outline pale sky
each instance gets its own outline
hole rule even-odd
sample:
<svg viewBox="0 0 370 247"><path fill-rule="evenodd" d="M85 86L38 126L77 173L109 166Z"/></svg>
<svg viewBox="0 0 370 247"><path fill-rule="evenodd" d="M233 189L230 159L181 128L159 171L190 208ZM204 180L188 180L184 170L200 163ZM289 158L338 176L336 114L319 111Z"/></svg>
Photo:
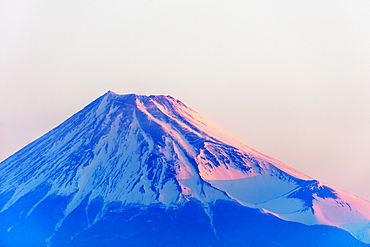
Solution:
<svg viewBox="0 0 370 247"><path fill-rule="evenodd" d="M209 1L182 0L58 1L43 0L33 1L1 0L0 8L0 161L51 129L95 99L109 90L119 93L156 94L172 95L251 146L318 180L366 199L370 199L370 1L311 0L307 1L245 0L236 1L216 0Z"/></svg>

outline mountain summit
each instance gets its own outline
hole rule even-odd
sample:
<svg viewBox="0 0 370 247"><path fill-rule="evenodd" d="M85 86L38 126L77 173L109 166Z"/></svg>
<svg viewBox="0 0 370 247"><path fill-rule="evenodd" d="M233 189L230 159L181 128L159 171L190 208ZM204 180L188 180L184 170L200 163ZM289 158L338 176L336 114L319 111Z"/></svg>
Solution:
<svg viewBox="0 0 370 247"><path fill-rule="evenodd" d="M366 201L317 181L249 147L216 126L181 102L169 96L118 95L112 92L108 92L52 130L0 163L0 246L366 246L370 241L370 203Z"/></svg>

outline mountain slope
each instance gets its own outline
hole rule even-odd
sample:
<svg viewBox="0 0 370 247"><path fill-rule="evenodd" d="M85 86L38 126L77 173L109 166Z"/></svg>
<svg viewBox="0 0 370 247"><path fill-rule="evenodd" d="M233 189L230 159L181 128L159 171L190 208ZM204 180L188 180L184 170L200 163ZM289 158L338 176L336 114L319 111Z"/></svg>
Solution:
<svg viewBox="0 0 370 247"><path fill-rule="evenodd" d="M118 95L109 91L57 127L0 163L0 244L12 246L17 244L21 234L25 245L44 245L63 246L68 243L72 246L80 246L101 234L100 241L112 241L110 246L123 241L129 246L145 245L143 235L150 235L152 240L159 235L167 234L167 238L157 239L158 247L162 241L173 241L186 238L186 231L194 240L200 241L199 231L207 236L201 246L223 244L235 246L261 242L261 237L272 246L282 244L294 246L297 242L287 229L300 229L301 237L320 239L329 245L336 239L351 246L362 246L361 242L370 243L370 203L354 196L321 183L247 146L214 125L176 99L169 96ZM236 239L241 234L229 233L225 222L234 217L229 224L245 230L255 228L255 237L244 233L244 238ZM176 226L168 229L172 234L165 233L157 228L166 225ZM225 216L229 210L240 212L239 218L232 215ZM262 237L267 230L274 232L274 236ZM188 225L192 229L203 230L192 232L180 225ZM140 228L149 224L148 230L140 233ZM137 229L127 236L126 229ZM282 231L273 230L279 225ZM194 215L195 221L188 221Z"/></svg>

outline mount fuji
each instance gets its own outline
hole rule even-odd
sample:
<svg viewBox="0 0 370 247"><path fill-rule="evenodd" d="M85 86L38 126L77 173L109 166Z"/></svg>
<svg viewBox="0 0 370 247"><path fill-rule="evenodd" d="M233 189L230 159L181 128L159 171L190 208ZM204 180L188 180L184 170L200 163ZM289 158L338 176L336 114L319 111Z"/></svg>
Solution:
<svg viewBox="0 0 370 247"><path fill-rule="evenodd" d="M181 102L169 96L119 95L109 91L72 116L61 124L0 163L0 246L352 246L370 246L370 202L315 180L248 146L216 126Z"/></svg>

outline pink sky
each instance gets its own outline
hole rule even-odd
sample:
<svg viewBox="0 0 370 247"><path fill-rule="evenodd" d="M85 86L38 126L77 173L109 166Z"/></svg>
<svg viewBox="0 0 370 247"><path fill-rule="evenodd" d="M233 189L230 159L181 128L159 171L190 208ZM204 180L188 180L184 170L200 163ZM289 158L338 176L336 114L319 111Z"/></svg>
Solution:
<svg viewBox="0 0 370 247"><path fill-rule="evenodd" d="M53 3L45 0L16 2L7 0L0 2L0 161L59 124L68 117L108 90L121 94L131 93L172 95L249 145L317 179L370 200L370 99L370 3L365 1L163 1L68 1Z"/></svg>

